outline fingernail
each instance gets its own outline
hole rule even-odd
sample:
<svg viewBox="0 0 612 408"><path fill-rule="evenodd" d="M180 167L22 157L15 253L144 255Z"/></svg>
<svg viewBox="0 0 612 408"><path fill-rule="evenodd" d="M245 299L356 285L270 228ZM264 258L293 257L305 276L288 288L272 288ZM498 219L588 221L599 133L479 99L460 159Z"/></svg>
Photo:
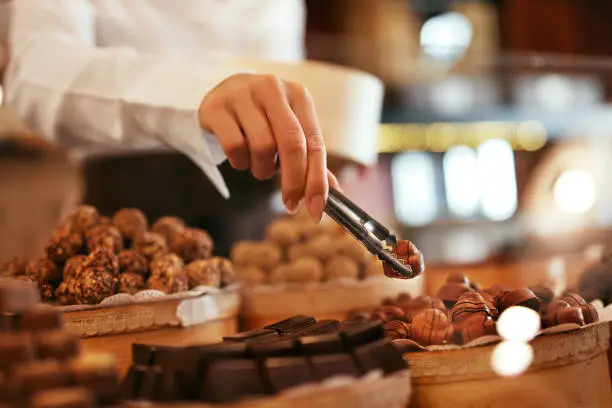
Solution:
<svg viewBox="0 0 612 408"><path fill-rule="evenodd" d="M288 199L285 203L285 208L286 206L287 211L290 215L294 215L297 213L299 205L299 202L296 201L292 199Z"/></svg>
<svg viewBox="0 0 612 408"><path fill-rule="evenodd" d="M323 196L319 195L310 199L308 207L309 212L312 217L318 220L321 218L323 212L324 206L324 201Z"/></svg>

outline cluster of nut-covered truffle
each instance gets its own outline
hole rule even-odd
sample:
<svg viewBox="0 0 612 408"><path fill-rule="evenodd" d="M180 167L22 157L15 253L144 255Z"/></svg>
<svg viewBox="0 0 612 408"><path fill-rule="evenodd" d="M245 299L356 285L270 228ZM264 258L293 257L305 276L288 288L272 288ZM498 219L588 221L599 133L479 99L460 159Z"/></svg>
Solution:
<svg viewBox="0 0 612 408"><path fill-rule="evenodd" d="M212 257L213 242L207 231L187 227L182 219L175 217L163 217L154 222L151 229L144 213L137 209L129 208L119 210L110 218L103 216L93 206L80 206L68 214L53 234L46 248L46 257L29 262L13 259L0 264L0 275L37 282L43 300L56 301L64 305L75 304L96 304L116 293L134 293L148 288L170 293L185 291L192 287L204 285L220 287L234 283L233 265L227 259Z"/></svg>
<svg viewBox="0 0 612 408"><path fill-rule="evenodd" d="M395 299L386 299L381 307L371 312L356 311L349 314L348 318L352 320L377 319L383 321L388 336L394 339L410 339L423 346L467 343L482 336L496 334L496 320L503 311L513 306L522 306L534 310L541 315L542 327L546 328L566 323L573 323L581 326L598 321L598 315L596 309L577 294L566 293L556 299L549 288L542 286L512 290L500 285L495 285L487 289L481 289L462 274L452 274L434 297L424 295L413 299L409 294L401 294Z"/></svg>
<svg viewBox="0 0 612 408"><path fill-rule="evenodd" d="M319 224L308 217L299 215L275 220L267 228L265 242L245 241L236 243L232 249L231 256L239 280L249 285L322 282L344 279L361 279L371 276L383 275L383 265L357 241L331 220L325 219Z"/></svg>

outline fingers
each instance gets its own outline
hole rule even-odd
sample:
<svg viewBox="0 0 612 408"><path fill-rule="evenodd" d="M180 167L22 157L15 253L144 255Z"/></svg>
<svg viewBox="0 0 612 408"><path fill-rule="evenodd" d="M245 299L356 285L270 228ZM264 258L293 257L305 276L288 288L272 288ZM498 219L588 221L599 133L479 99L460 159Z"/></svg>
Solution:
<svg viewBox="0 0 612 408"><path fill-rule="evenodd" d="M306 206L311 216L318 220L321 218L328 194L328 186L326 155L325 147L319 124L316 115L314 104L307 90L300 85L293 83L287 83L290 104L300 124L303 131L306 144L307 167L305 193L305 198Z"/></svg>
<svg viewBox="0 0 612 408"><path fill-rule="evenodd" d="M328 183L329 187L332 187L341 192L343 191L338 180L334 174L329 170L327 170L327 175Z"/></svg>
<svg viewBox="0 0 612 408"><path fill-rule="evenodd" d="M256 99L264 108L276 142L279 159L282 169L281 185L283 200L289 212L297 211L300 200L304 197L307 168L307 152L306 139L301 125L288 102L283 83L274 76L263 76L255 88L254 93Z"/></svg>
<svg viewBox="0 0 612 408"><path fill-rule="evenodd" d="M250 166L250 161L249 146L234 116L227 110L219 110L214 113L207 122L207 128L215 135L233 168L239 170L247 170Z"/></svg>
<svg viewBox="0 0 612 408"><path fill-rule="evenodd" d="M234 111L240 125L247 140L250 156L251 171L254 177L260 180L264 180L273 177L276 173L276 143L264 111L261 107L257 105L251 96L243 96L236 100L233 106Z"/></svg>

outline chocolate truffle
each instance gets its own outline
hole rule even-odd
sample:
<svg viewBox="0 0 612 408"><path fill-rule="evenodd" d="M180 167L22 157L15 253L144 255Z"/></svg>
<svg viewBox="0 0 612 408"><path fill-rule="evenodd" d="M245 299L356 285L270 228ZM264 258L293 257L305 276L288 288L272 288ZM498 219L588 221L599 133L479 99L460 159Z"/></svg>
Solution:
<svg viewBox="0 0 612 408"><path fill-rule="evenodd" d="M496 327L495 322L491 317L484 314L476 314L468 317L457 326L458 330L460 331L463 343L467 343L473 340L486 335L496 335Z"/></svg>
<svg viewBox="0 0 612 408"><path fill-rule="evenodd" d="M48 258L54 262L61 264L71 257L83 252L84 246L84 241L82 233L71 229L65 226L57 229L53 234L48 244L45 249Z"/></svg>
<svg viewBox="0 0 612 408"><path fill-rule="evenodd" d="M497 284L496 284L487 289L483 291L491 295L496 303L496 306L499 307L499 303L503 295L511 291L510 289L504 286Z"/></svg>
<svg viewBox="0 0 612 408"><path fill-rule="evenodd" d="M192 261L186 268L186 272L189 282L190 287L203 286L207 286L220 287L221 284L222 268L233 268L229 261L222 258L215 257L209 259Z"/></svg>
<svg viewBox="0 0 612 408"><path fill-rule="evenodd" d="M410 324L406 323L407 322L397 320L393 320L385 323L384 327L385 331L385 335L393 339L393 340L400 339L406 339L410 338L411 334L411 328Z"/></svg>
<svg viewBox="0 0 612 408"><path fill-rule="evenodd" d="M91 252L99 248L105 248L115 253L117 253L123 249L123 239L118 229L112 226L97 226L87 231L86 238L87 249Z"/></svg>
<svg viewBox="0 0 612 408"><path fill-rule="evenodd" d="M94 305L99 303L106 298L116 294L118 279L114 274L106 270L97 269L89 267L85 267L77 278L70 281L66 287L67 294L63 300L71 303L80 304L90 304Z"/></svg>
<svg viewBox="0 0 612 408"><path fill-rule="evenodd" d="M243 266L236 269L237 280L240 282L250 286L255 285L261 285L266 283L266 274L258 268L254 266Z"/></svg>
<svg viewBox="0 0 612 408"><path fill-rule="evenodd" d="M138 292L144 290L147 286L145 280L143 276L139 274L130 272L126 272L119 275L118 293L127 293L133 295Z"/></svg>
<svg viewBox="0 0 612 408"><path fill-rule="evenodd" d="M78 255L72 257L68 259L64 266L63 273L63 280L65 281L74 278L78 276L88 257L84 255Z"/></svg>
<svg viewBox="0 0 612 408"><path fill-rule="evenodd" d="M167 274L174 275L178 275L184 269L185 265L182 259L178 255L170 253L158 257L151 261L150 266L150 271L152 276L157 276Z"/></svg>
<svg viewBox="0 0 612 408"><path fill-rule="evenodd" d="M74 295L75 292L76 278L73 278L69 280L60 283L55 292L55 297L58 303L62 305L69 305L76 304L76 299Z"/></svg>
<svg viewBox="0 0 612 408"><path fill-rule="evenodd" d="M320 235L309 240L306 244L309 254L313 257L323 262L329 260L334 254L336 252L332 240L329 236L325 235ZM346 254L339 254L344 255L348 257Z"/></svg>
<svg viewBox="0 0 612 408"><path fill-rule="evenodd" d="M272 271L275 267L279 265L282 259L282 251L275 245L271 243L264 242L262 243L258 243L254 246L251 260L247 263L250 265L256 266L260 268L265 271Z"/></svg>
<svg viewBox="0 0 612 408"><path fill-rule="evenodd" d="M128 240L132 240L136 237L144 233L148 228L148 220L143 212L134 208L126 208L118 211L113 215L112 222L120 234Z"/></svg>
<svg viewBox="0 0 612 408"><path fill-rule="evenodd" d="M25 269L25 275L33 278L40 283L57 283L62 280L63 274L62 269L58 268L56 264L50 260L45 258L27 262Z"/></svg>
<svg viewBox="0 0 612 408"><path fill-rule="evenodd" d="M181 232L185 229L185 224L183 220L177 217L171 216L165 216L155 221L152 226L152 231L163 236L167 242L171 242L172 238L176 233Z"/></svg>
<svg viewBox="0 0 612 408"><path fill-rule="evenodd" d="M192 228L188 228L173 235L170 246L172 251L180 256L187 263L200 259L205 259L211 256L213 248L213 242L208 232L200 229Z"/></svg>
<svg viewBox="0 0 612 408"><path fill-rule="evenodd" d="M27 262L16 257L8 260L0 263L0 277L14 277L25 274L25 269Z"/></svg>
<svg viewBox="0 0 612 408"><path fill-rule="evenodd" d="M582 310L584 318L586 324L591 324L596 322L599 320L599 316L597 311L595 307L591 304L587 304L585 305L579 306Z"/></svg>
<svg viewBox="0 0 612 408"><path fill-rule="evenodd" d="M232 246L230 253L230 258L233 264L240 267L248 265L253 265L253 262L252 262L258 243L254 241L240 241ZM280 253L280 249L278 252Z"/></svg>
<svg viewBox="0 0 612 408"><path fill-rule="evenodd" d="M141 275L144 278L146 278L149 272L148 261L141 253L135 250L131 249L120 251L117 255L119 266L120 273L132 273Z"/></svg>
<svg viewBox="0 0 612 408"><path fill-rule="evenodd" d="M535 295L531 290L524 288L507 292L500 298L499 303L500 309L502 312L508 308L514 306L521 306L526 307L532 309L537 312L539 312L541 302Z"/></svg>
<svg viewBox="0 0 612 408"><path fill-rule="evenodd" d="M100 221L100 215L95 207L87 205L83 205L76 208L69 213L65 220L65 224L75 231L79 232L84 233L88 230L98 225Z"/></svg>
<svg viewBox="0 0 612 408"><path fill-rule="evenodd" d="M394 321L392 320L408 321L406 313L400 308L396 306L392 306L384 306L381 308L374 310L371 315L372 319L377 319L383 322Z"/></svg>
<svg viewBox="0 0 612 408"><path fill-rule="evenodd" d="M297 223L290 219L280 219L271 223L266 230L266 239L271 242L272 242L280 247L287 247L298 242L300 238L300 232Z"/></svg>
<svg viewBox="0 0 612 408"><path fill-rule="evenodd" d="M437 309L425 309L414 316L411 326L411 333L412 339L421 345L424 346L445 344L451 342L454 334L453 327L445 313Z"/></svg>
<svg viewBox="0 0 612 408"><path fill-rule="evenodd" d="M579 307L560 307L555 310L549 308L547 313L542 320L545 327L551 327L557 325L569 323L573 323L582 326L586 324L583 313L583 310Z"/></svg>
<svg viewBox="0 0 612 408"><path fill-rule="evenodd" d="M152 232L145 232L138 237L134 239L133 247L144 256L149 260L151 260L158 256L168 253L168 246L163 236L159 234Z"/></svg>
<svg viewBox="0 0 612 408"><path fill-rule="evenodd" d="M580 307L582 306L586 306L588 303L579 295L575 293L568 293L564 295L559 299L563 300L573 307L576 306Z"/></svg>
<svg viewBox="0 0 612 408"><path fill-rule="evenodd" d="M448 282L439 289L436 296L442 300L447 308L451 309L456 303L458 299L463 293L468 292L473 290L466 283Z"/></svg>
<svg viewBox="0 0 612 408"><path fill-rule="evenodd" d="M393 249L394 255L401 261L410 266L415 276L419 275L425 270L424 258L422 254L411 241L404 240L398 240L396 245ZM392 269L390 265L384 264L383 266L386 277L397 278L403 279L404 277L400 275L394 270Z"/></svg>
<svg viewBox="0 0 612 408"><path fill-rule="evenodd" d="M294 261L300 258L307 257L305 258L312 257L310 248L306 243L297 244L292 246L288 248L287 255L287 259L290 261Z"/></svg>
<svg viewBox="0 0 612 408"><path fill-rule="evenodd" d="M324 280L331 281L345 278L354 279L358 279L359 269L357 264L353 259L343 255L338 255L333 257L325 264L324 273Z"/></svg>
<svg viewBox="0 0 612 408"><path fill-rule="evenodd" d="M280 266L273 271L270 278L272 284L285 283L300 283L317 282L321 280L323 275L323 268L321 264L318 260L311 258L300 258L289 264L285 264Z"/></svg>
<svg viewBox="0 0 612 408"><path fill-rule="evenodd" d="M149 289L158 290L167 294L179 293L187 291L189 288L188 279L183 269L181 271L175 274L167 273L160 275L152 275L147 281L147 286Z"/></svg>
<svg viewBox="0 0 612 408"><path fill-rule="evenodd" d="M456 324L460 324L471 316L474 315L482 315L491 317L497 314L497 310L492 310L493 306L486 301L480 293L476 292L467 292L460 296L455 305L451 310L450 313L451 320Z"/></svg>
<svg viewBox="0 0 612 408"><path fill-rule="evenodd" d="M100 247L91 252L87 257L83 265L84 268L89 268L94 270L98 272L106 272L111 274L115 276L119 273L119 263L117 255L109 249L104 247Z"/></svg>
<svg viewBox="0 0 612 408"><path fill-rule="evenodd" d="M409 320L412 320L413 317L421 311L425 309L437 309L442 311L446 311L446 307L440 299L430 297L426 295L422 295L405 304L403 303L400 305L407 315Z"/></svg>
<svg viewBox="0 0 612 408"><path fill-rule="evenodd" d="M112 220L110 217L102 215L100 215L98 225L110 226L114 225L112 224Z"/></svg>
<svg viewBox="0 0 612 408"><path fill-rule="evenodd" d="M538 298L541 302L539 312L544 315L548 306L553 299L554 295L553 291L548 287L543 285L537 285L529 288Z"/></svg>

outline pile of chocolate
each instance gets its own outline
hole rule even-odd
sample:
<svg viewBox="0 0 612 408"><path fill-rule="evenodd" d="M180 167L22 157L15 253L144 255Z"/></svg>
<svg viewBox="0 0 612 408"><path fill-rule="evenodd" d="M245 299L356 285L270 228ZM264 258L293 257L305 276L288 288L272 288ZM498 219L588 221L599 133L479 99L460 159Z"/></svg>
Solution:
<svg viewBox="0 0 612 408"><path fill-rule="evenodd" d="M362 279L372 276L382 276L384 272L382 263L341 227L326 217L319 223L314 222L309 216L301 213L295 216L277 219L266 229L266 238L264 242L245 241L239 242L232 248L231 257L239 280L249 285L321 282L335 281L342 279ZM405 260L416 264L422 269L422 257L413 244L403 246L404 253L398 255Z"/></svg>
<svg viewBox="0 0 612 408"><path fill-rule="evenodd" d="M436 297L422 296L412 299L409 294L401 294L395 299L386 299L382 306L372 312L356 311L350 313L348 319L354 321L381 321L384 325L386 334L393 339L409 339L423 346L453 344L464 344L486 335L496 335L496 320L503 311L513 306L522 306L532 309L540 314L543 329L566 323L573 323L581 326L599 321L596 309L577 294L566 293L556 299L549 288L542 286L512 290L500 285L495 285L487 289L481 289L462 274L452 274L438 291Z"/></svg>
<svg viewBox="0 0 612 408"><path fill-rule="evenodd" d="M213 242L207 231L187 227L181 219L174 217L163 217L154 222L151 228L145 215L138 209L121 209L110 218L100 215L95 207L81 206L71 212L54 232L46 248L46 257L27 262L19 259L12 259L0 265L0 276L36 282L43 300L56 301L63 305L78 304L97 304L106 298L117 293L133 294L144 289L155 289L167 293L181 292L200 285L223 287L234 282L234 270L229 260L212 256Z"/></svg>
<svg viewBox="0 0 612 408"><path fill-rule="evenodd" d="M56 308L38 304L38 294L35 284L16 281L0 283L0 406L44 408L88 407L114 405L120 402L120 385L113 357L108 355L80 353L79 337L64 329L62 315Z"/></svg>
<svg viewBox="0 0 612 408"><path fill-rule="evenodd" d="M224 338L223 342L209 345L186 347L176 347L133 345L133 363L124 381L123 387L127 398L158 401L195 400L223 403L253 397L273 395L284 390L303 384L317 383L334 376L359 377L373 370L388 374L407 368L406 363L390 339L384 337L384 329L380 322L340 322L333 320L319 320L305 316L296 316L259 329Z"/></svg>

